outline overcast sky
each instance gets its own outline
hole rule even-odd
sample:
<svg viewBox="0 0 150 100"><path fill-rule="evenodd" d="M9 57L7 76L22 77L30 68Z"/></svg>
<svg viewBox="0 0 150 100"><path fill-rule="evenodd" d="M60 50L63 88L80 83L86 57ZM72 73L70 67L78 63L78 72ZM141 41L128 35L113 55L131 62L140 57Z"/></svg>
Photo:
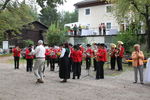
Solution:
<svg viewBox="0 0 150 100"><path fill-rule="evenodd" d="M78 2L82 1L84 0L65 0L68 2L66 2L62 5L58 6L57 10L58 8L58 11L67 11L71 12L74 11L75 7L74 8L74 4ZM26 3L31 3L30 4L32 3L34 6L36 4L35 0L26 0ZM40 9L41 10L39 6L37 6L38 11L36 12L40 13ZM22 0L17 0L20 1L24 1ZM28 1L29 1L30 2L28 2ZM31 2L31 1L32 1L33 2Z"/></svg>
<svg viewBox="0 0 150 100"><path fill-rule="evenodd" d="M67 0L66 4L65 2L64 5L59 6L58 9L60 11L67 11L71 12L74 11L75 7L74 8L74 4L80 1L84 1L82 0Z"/></svg>

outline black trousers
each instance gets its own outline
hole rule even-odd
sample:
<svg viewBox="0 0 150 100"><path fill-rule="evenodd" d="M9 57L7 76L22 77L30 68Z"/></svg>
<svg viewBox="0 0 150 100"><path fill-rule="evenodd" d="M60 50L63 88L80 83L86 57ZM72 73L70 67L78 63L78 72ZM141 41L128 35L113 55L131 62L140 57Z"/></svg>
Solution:
<svg viewBox="0 0 150 100"><path fill-rule="evenodd" d="M99 34L100 36L102 32L100 31L102 31L99 27Z"/></svg>
<svg viewBox="0 0 150 100"><path fill-rule="evenodd" d="M104 67L104 62L102 61L98 61L97 64L96 75L96 79L104 79L104 70L103 65Z"/></svg>
<svg viewBox="0 0 150 100"><path fill-rule="evenodd" d="M48 68L50 64L50 56L46 56L47 66Z"/></svg>
<svg viewBox="0 0 150 100"><path fill-rule="evenodd" d="M78 35L77 34L77 30L74 30L74 36Z"/></svg>
<svg viewBox="0 0 150 100"><path fill-rule="evenodd" d="M117 61L118 71L122 71L123 70L122 65L122 57L117 57Z"/></svg>
<svg viewBox="0 0 150 100"><path fill-rule="evenodd" d="M15 69L19 69L19 63L20 57L14 57L14 65Z"/></svg>
<svg viewBox="0 0 150 100"><path fill-rule="evenodd" d="M94 67L94 71L96 71L96 64L97 62L95 58L93 60Z"/></svg>
<svg viewBox="0 0 150 100"><path fill-rule="evenodd" d="M80 77L81 73L81 62L73 62L73 77L78 76L78 79Z"/></svg>
<svg viewBox="0 0 150 100"><path fill-rule="evenodd" d="M90 57L86 57L86 69L89 69L91 65L91 58Z"/></svg>
<svg viewBox="0 0 150 100"><path fill-rule="evenodd" d="M32 72L33 64L33 59L26 59L27 63L26 71L28 72Z"/></svg>
<svg viewBox="0 0 150 100"><path fill-rule="evenodd" d="M73 63L72 58L69 58L69 64L70 72L73 72Z"/></svg>
<svg viewBox="0 0 150 100"><path fill-rule="evenodd" d="M50 65L51 63L50 70L53 71L54 71L55 67L55 63L56 59L52 59L51 57Z"/></svg>
<svg viewBox="0 0 150 100"><path fill-rule="evenodd" d="M115 65L116 61L116 58L115 57L111 57L111 61L110 62L111 66L111 70L115 70L115 67L116 63Z"/></svg>

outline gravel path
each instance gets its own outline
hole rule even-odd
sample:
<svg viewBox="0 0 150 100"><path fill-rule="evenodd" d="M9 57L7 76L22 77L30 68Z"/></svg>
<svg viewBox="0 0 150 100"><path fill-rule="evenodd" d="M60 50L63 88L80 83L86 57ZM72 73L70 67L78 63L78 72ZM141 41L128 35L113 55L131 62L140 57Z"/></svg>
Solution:
<svg viewBox="0 0 150 100"><path fill-rule="evenodd" d="M95 78L88 77L84 78L82 77L80 80L71 80L73 79L68 80L68 83L60 83L60 80L58 76L58 72L50 72L48 67L46 70L45 75L46 75L44 84L35 84L36 80L33 74L34 73L27 73L25 70L25 64L21 64L20 69L18 70L14 70L12 64L8 64L4 62L7 59L11 59L9 58L0 58L0 100L150 100L150 85L133 84L133 71L127 71L117 76L105 76L105 80L95 80ZM86 73L83 69L82 74L84 76Z"/></svg>

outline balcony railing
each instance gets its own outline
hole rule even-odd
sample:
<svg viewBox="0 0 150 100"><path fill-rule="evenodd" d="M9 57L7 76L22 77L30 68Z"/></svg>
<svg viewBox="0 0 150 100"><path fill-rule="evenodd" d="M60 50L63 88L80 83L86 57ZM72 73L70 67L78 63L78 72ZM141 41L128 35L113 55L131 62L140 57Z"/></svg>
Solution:
<svg viewBox="0 0 150 100"><path fill-rule="evenodd" d="M101 32L97 26L96 28L92 28L82 29L78 29L76 30L78 31L68 30L68 35L71 36L88 36L91 35L89 36L96 35L113 35L118 33L118 28L117 27L113 27L110 29L103 30L102 28Z"/></svg>

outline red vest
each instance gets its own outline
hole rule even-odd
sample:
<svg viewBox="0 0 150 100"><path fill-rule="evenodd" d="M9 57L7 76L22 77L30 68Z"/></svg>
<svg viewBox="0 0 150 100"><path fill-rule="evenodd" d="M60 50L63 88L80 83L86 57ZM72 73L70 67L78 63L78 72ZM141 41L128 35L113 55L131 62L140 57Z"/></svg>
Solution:
<svg viewBox="0 0 150 100"><path fill-rule="evenodd" d="M29 55L30 52L28 48L26 50L26 59L33 59L35 57L33 55Z"/></svg>
<svg viewBox="0 0 150 100"><path fill-rule="evenodd" d="M21 50L17 50L15 47L12 51L13 52L13 56L16 57L20 57Z"/></svg>
<svg viewBox="0 0 150 100"><path fill-rule="evenodd" d="M71 51L70 58L73 59L73 54L74 50L71 46L70 51Z"/></svg>
<svg viewBox="0 0 150 100"><path fill-rule="evenodd" d="M56 49L52 49L51 53L49 54L51 55L50 58L55 59L57 58L57 50Z"/></svg>
<svg viewBox="0 0 150 100"><path fill-rule="evenodd" d="M45 57L46 56L50 56L50 49L46 49Z"/></svg>
<svg viewBox="0 0 150 100"><path fill-rule="evenodd" d="M116 51L115 47L114 49L111 49L110 53L111 52L110 56L111 58L115 58L116 56L115 57Z"/></svg>
<svg viewBox="0 0 150 100"><path fill-rule="evenodd" d="M119 54L119 57L124 57L124 50L125 52L124 47L121 47Z"/></svg>
<svg viewBox="0 0 150 100"><path fill-rule="evenodd" d="M82 52L79 50L76 51L75 49L72 53L73 61L74 62L81 62L82 60Z"/></svg>
<svg viewBox="0 0 150 100"><path fill-rule="evenodd" d="M101 61L106 62L107 60L107 51L104 49L99 49L97 53L96 52L97 60L97 61Z"/></svg>
<svg viewBox="0 0 150 100"><path fill-rule="evenodd" d="M87 49L86 52L86 57L92 57L93 55L93 50L91 49Z"/></svg>

